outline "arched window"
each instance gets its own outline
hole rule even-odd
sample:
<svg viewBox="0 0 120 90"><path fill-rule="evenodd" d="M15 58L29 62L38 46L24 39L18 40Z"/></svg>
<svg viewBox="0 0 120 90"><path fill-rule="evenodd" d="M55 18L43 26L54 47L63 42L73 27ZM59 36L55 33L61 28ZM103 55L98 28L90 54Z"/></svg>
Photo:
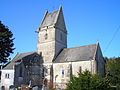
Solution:
<svg viewBox="0 0 120 90"><path fill-rule="evenodd" d="M82 71L82 67L80 65L79 67L79 73L83 72Z"/></svg>
<svg viewBox="0 0 120 90"><path fill-rule="evenodd" d="M46 33L44 37L45 37L45 40L48 39L48 34Z"/></svg>
<svg viewBox="0 0 120 90"><path fill-rule="evenodd" d="M64 68L62 66L62 71L61 72L62 74L62 78L64 78Z"/></svg>
<svg viewBox="0 0 120 90"><path fill-rule="evenodd" d="M69 67L68 65L67 70L66 76L69 77L70 77L70 65Z"/></svg>
<svg viewBox="0 0 120 90"><path fill-rule="evenodd" d="M22 67L20 67L19 77L22 77Z"/></svg>
<svg viewBox="0 0 120 90"><path fill-rule="evenodd" d="M42 77L43 79L45 75L44 74L44 68L40 69L42 70Z"/></svg>

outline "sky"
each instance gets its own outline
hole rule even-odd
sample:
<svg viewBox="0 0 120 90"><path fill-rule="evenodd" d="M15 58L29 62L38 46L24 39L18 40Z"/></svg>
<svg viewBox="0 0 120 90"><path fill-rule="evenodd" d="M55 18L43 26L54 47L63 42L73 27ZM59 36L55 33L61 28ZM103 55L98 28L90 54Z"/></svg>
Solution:
<svg viewBox="0 0 120 90"><path fill-rule="evenodd" d="M120 0L68 0L19 0L0 0L0 19L4 25L8 26L9 28L12 32L15 39L14 42L14 46L16 49L14 50L14 54L13 54L9 57L13 58L17 53L21 53L35 51L37 50L37 37L38 37L37 33L34 32L37 31L39 27L45 12L47 10L50 12L58 9L60 5L62 5L66 27L68 32L68 48L72 47L76 47L86 45L98 43L96 42L99 41L103 56L108 57L116 57L120 56Z"/></svg>

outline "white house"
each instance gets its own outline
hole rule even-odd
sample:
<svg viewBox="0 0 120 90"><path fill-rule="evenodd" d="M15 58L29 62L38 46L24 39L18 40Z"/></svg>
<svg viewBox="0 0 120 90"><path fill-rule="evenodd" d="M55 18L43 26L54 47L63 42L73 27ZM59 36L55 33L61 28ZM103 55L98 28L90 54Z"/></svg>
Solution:
<svg viewBox="0 0 120 90"><path fill-rule="evenodd" d="M0 88L2 88L2 87L6 89L4 90L9 90L10 87L14 85L13 81L14 83L14 60L16 57L14 59L4 66L4 67L1 71L1 87ZM16 56L17 56L17 55L16 54Z"/></svg>
<svg viewBox="0 0 120 90"><path fill-rule="evenodd" d="M4 69L2 70L1 81L1 87L4 86L5 88L5 90L9 90L9 87L13 85L14 79L14 69L10 69L12 70L8 69L10 70Z"/></svg>

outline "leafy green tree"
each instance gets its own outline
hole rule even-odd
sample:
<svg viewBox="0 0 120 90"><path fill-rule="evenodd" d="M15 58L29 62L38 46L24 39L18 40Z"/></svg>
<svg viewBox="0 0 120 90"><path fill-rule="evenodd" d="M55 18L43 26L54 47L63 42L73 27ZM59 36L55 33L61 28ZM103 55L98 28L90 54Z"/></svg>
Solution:
<svg viewBox="0 0 120 90"><path fill-rule="evenodd" d="M107 60L106 67L106 75L110 81L110 84L114 86L120 85L120 57L116 58L110 58Z"/></svg>
<svg viewBox="0 0 120 90"><path fill-rule="evenodd" d="M106 90L110 89L109 82L110 81L106 78L101 78L97 75L93 75L88 71L86 71L82 73L78 73L78 77L74 76L71 77L69 83L68 82L66 90Z"/></svg>
<svg viewBox="0 0 120 90"><path fill-rule="evenodd" d="M0 23L0 63L4 63L7 62L8 58L10 55L11 52L12 54L14 49L13 46L14 46L13 41L14 40L12 32L7 28L9 27L7 27L1 23L1 20Z"/></svg>

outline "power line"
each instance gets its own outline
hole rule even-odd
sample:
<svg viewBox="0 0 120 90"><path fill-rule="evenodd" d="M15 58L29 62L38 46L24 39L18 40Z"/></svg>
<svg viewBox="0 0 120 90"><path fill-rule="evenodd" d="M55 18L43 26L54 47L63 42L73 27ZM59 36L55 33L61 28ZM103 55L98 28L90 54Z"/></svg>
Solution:
<svg viewBox="0 0 120 90"><path fill-rule="evenodd" d="M104 50L105 53L114 39L117 33L120 29L120 26L118 26L118 27L113 35L111 39L108 43L105 49Z"/></svg>

